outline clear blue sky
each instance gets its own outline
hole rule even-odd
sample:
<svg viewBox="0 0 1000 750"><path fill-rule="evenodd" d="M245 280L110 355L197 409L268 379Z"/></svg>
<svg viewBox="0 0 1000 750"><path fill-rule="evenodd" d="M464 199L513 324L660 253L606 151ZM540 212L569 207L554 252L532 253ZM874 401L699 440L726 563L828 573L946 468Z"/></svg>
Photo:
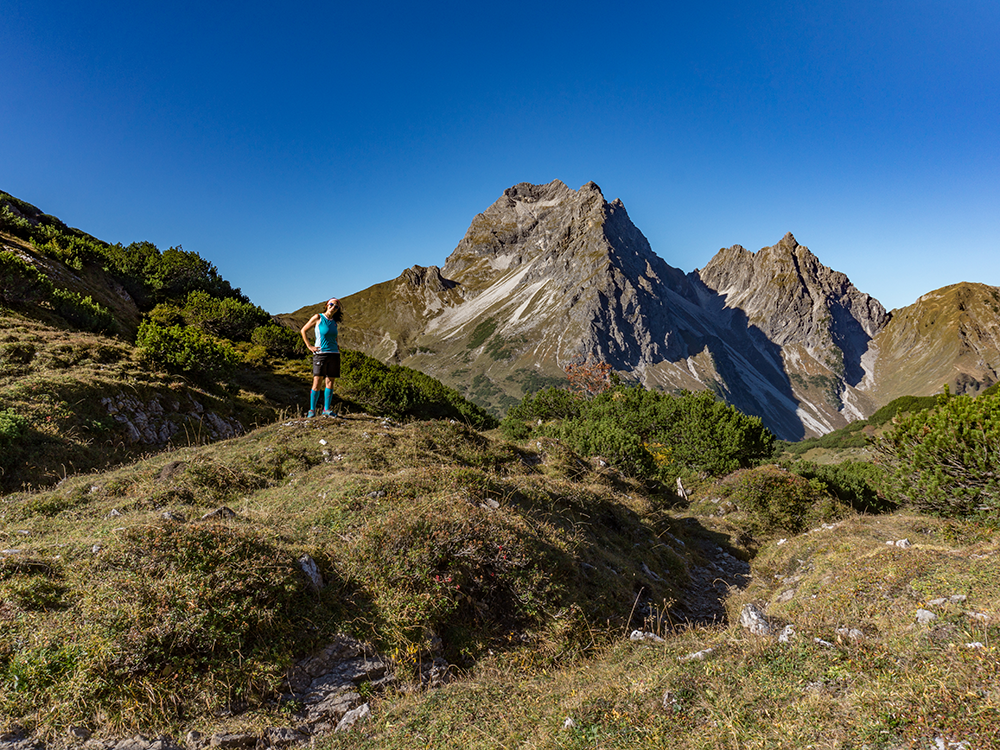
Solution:
<svg viewBox="0 0 1000 750"><path fill-rule="evenodd" d="M593 179L609 201L619 197L661 258L686 272L705 265L719 248L739 243L751 250L776 243L786 231L889 308L906 306L931 289L964 280L1000 285L1000 6L996 0L847 0L843 2L633 2L435 3L89 2L5 0L0 9L0 188L110 243L142 240L197 251L256 303L275 314L394 278L411 265L443 264L473 219L513 183L561 180L574 189Z"/></svg>

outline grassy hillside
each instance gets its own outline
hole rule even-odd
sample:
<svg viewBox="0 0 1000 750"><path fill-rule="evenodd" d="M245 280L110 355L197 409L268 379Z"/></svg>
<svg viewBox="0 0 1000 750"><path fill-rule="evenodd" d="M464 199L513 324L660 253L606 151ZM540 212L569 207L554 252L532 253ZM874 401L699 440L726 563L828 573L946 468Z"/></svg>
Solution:
<svg viewBox="0 0 1000 750"><path fill-rule="evenodd" d="M902 396L892 401L879 409L867 419L857 420L842 428L819 437L804 439L794 443L783 442L779 443L779 450L785 460L805 459L819 463L835 463L847 460L868 460L871 456L868 446L873 438L883 432L897 416L933 408L938 400L938 396Z"/></svg>
<svg viewBox="0 0 1000 750"><path fill-rule="evenodd" d="M723 544L726 537L698 524L677 525L643 489L612 471L591 465L551 440L526 450L492 440L452 420L405 424L353 414L344 419L285 420L230 440L163 453L111 472L70 477L52 490L7 495L2 506L0 652L1 715L44 733L60 732L73 723L108 732L219 728L216 712L237 702L253 707L233 723L282 722L269 706L292 659L304 656L344 632L375 643L382 653L395 655L402 678L412 660L432 649L458 667L470 668L491 651L517 652L525 665L553 667L575 659L651 613L651 606L681 600L701 536ZM315 594L296 562L305 554L317 562L327 587ZM234 512L202 518L224 506Z"/></svg>
<svg viewBox="0 0 1000 750"><path fill-rule="evenodd" d="M987 748L996 736L1000 593L993 570L1000 547L994 526L911 515L855 516L843 508L797 533L759 526L757 518L710 483L684 508L664 505L665 497L544 437L519 448L447 420L400 424L384 418L350 414L346 419L286 419L234 439L162 453L113 471L70 477L54 489L6 495L2 507L0 552L0 717L52 740L81 725L101 738L195 731L263 736L267 729L303 725L307 705L281 698L287 667L345 633L371 643L392 664L398 687L368 694L374 717L347 736L318 733L318 747L785 747L928 747L936 736ZM730 624L693 623L687 613L702 611L728 561L752 559L750 586L725 600ZM777 632L790 624L796 634L791 643L752 634L737 623L743 604L762 606ZM432 659L446 659L456 680L430 693L404 689ZM326 587L314 592L299 564L306 554L316 562ZM630 642L633 628L665 639ZM936 616L925 625L916 619L921 608Z"/></svg>
<svg viewBox="0 0 1000 750"><path fill-rule="evenodd" d="M720 750L734 748L994 748L1000 744L997 645L1000 594L993 573L999 543L995 530L945 523L909 515L852 518L837 526L766 545L755 560L753 584L728 602L732 625L675 630L663 643L633 642L621 636L591 659L559 669L525 673L514 660L503 656L481 665L466 680L429 695L387 697L376 704L374 720L361 732L316 744L323 748L504 747L561 748L675 748ZM736 623L744 603L765 605L776 633L791 625L791 642L753 634ZM915 614L924 607L936 617L927 625L919 624ZM904 539L912 545L905 549L885 542Z"/></svg>
<svg viewBox="0 0 1000 750"><path fill-rule="evenodd" d="M963 282L945 287L924 295L913 304L893 312L891 321L874 339L873 344L879 355L876 361L873 380L877 385L869 392L876 402L883 403L905 394L931 394L939 392L947 384L953 393L974 395L995 384L1000 366L998 331L1000 324L1000 288L978 283Z"/></svg>

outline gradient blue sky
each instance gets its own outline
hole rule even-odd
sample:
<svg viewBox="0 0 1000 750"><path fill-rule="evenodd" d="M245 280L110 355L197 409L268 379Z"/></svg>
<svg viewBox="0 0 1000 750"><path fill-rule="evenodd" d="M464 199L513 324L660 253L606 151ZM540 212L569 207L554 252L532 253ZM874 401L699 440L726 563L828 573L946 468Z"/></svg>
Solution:
<svg viewBox="0 0 1000 750"><path fill-rule="evenodd" d="M457 3L89 2L5 0L0 8L0 188L110 243L142 240L197 251L268 312L285 312L395 277L410 265L442 265L473 219L512 184L560 179L574 189L593 179L609 201L619 197L658 255L685 272L705 265L719 248L738 243L752 250L777 242L786 231L889 308L910 305L921 294L964 279L1000 286L1000 4L996 0L796 2Z"/></svg>

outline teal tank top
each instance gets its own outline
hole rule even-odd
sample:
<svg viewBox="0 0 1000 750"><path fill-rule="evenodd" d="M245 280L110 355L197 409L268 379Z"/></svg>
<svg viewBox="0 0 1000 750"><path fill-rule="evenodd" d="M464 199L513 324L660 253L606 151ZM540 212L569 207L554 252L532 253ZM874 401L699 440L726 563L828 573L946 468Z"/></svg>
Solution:
<svg viewBox="0 0 1000 750"><path fill-rule="evenodd" d="M339 353L337 341L337 325L335 321L321 314L318 322L315 327L316 339L316 345L319 349L320 353Z"/></svg>

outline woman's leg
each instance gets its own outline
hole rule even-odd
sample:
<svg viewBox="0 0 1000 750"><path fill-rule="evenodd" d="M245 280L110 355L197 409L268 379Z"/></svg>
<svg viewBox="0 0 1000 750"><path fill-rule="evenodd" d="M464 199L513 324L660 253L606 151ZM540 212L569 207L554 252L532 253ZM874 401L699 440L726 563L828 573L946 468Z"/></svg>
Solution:
<svg viewBox="0 0 1000 750"><path fill-rule="evenodd" d="M326 388L324 395L324 412L327 413L331 412L333 391L333 387L335 379L331 378L326 378L325 383Z"/></svg>
<svg viewBox="0 0 1000 750"><path fill-rule="evenodd" d="M312 416L319 410L320 388L322 381L322 376L314 376L310 398L310 410L309 415Z"/></svg>

